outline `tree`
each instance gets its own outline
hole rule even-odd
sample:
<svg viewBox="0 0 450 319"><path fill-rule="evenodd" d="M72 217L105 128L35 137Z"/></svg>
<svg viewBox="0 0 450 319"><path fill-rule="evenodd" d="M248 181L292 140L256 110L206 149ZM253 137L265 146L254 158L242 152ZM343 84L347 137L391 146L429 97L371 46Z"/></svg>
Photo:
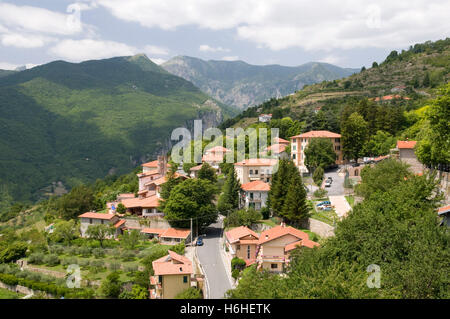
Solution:
<svg viewBox="0 0 450 319"><path fill-rule="evenodd" d="M65 220L61 220L57 222L56 222L54 226L54 230L52 234L50 236L53 240L57 242L62 241L66 244L69 244L71 241L79 236L79 228L77 224L74 220L64 221Z"/></svg>
<svg viewBox="0 0 450 319"><path fill-rule="evenodd" d="M313 180L317 186L321 186L324 176L324 170L322 166L318 166L314 171L313 176L312 175Z"/></svg>
<svg viewBox="0 0 450 319"><path fill-rule="evenodd" d="M309 209L306 200L307 195L304 186L302 179L299 172L292 174L288 190L281 214L282 217L291 222L299 223L309 217Z"/></svg>
<svg viewBox="0 0 450 319"><path fill-rule="evenodd" d="M104 296L110 298L118 298L120 294L122 284L121 283L119 279L120 278L119 273L115 272L111 272L102 283L100 287L100 290L103 295Z"/></svg>
<svg viewBox="0 0 450 319"><path fill-rule="evenodd" d="M227 177L222 189L222 193L219 198L218 203L218 209L221 213L225 213L234 209L239 208L239 199L241 187L239 180L235 171L234 167L230 167L228 171Z"/></svg>
<svg viewBox="0 0 450 319"><path fill-rule="evenodd" d="M312 138L304 151L305 157L305 164L311 172L320 166L327 167L335 163L336 159L336 155L332 141L330 139L322 138Z"/></svg>
<svg viewBox="0 0 450 319"><path fill-rule="evenodd" d="M344 157L357 161L362 154L364 145L365 145L367 138L367 134L368 124L361 115L355 112L345 121L341 129L342 133L342 144Z"/></svg>
<svg viewBox="0 0 450 319"><path fill-rule="evenodd" d="M164 211L166 203L170 196L172 189L176 186L182 182L182 180L178 178L176 178L177 165L175 163L171 163L171 164L166 176L166 181L161 187L161 191L160 193L161 199L159 202L161 210L163 210Z"/></svg>
<svg viewBox="0 0 450 319"><path fill-rule="evenodd" d="M87 229L86 233L89 237L90 238L98 240L100 243L101 247L103 247L103 241L114 234L115 229L109 225L102 224L98 224L96 225L89 225Z"/></svg>
<svg viewBox="0 0 450 319"><path fill-rule="evenodd" d="M26 243L20 242L16 242L11 245L9 245L0 250L0 263L7 263L14 262L23 257L24 257L28 247Z"/></svg>
<svg viewBox="0 0 450 319"><path fill-rule="evenodd" d="M205 179L211 181L212 183L216 183L217 181L216 170L207 163L205 161L202 166L198 173L197 177L201 179Z"/></svg>
<svg viewBox="0 0 450 319"><path fill-rule="evenodd" d="M191 169L192 168L198 165L197 163L183 163L183 171L187 174L189 174Z"/></svg>
<svg viewBox="0 0 450 319"><path fill-rule="evenodd" d="M192 287L191 287L187 289L175 296L175 299L203 299L202 293L201 292L198 288Z"/></svg>
<svg viewBox="0 0 450 319"><path fill-rule="evenodd" d="M377 68L378 66L378 64L375 60L372 65L372 68Z"/></svg>
<svg viewBox="0 0 450 319"><path fill-rule="evenodd" d="M127 290L124 291L120 294L119 299L148 299L149 297L149 292L146 288L139 285L133 285L131 291L127 291Z"/></svg>
<svg viewBox="0 0 450 319"><path fill-rule="evenodd" d="M448 84L439 90L439 96L433 100L431 105L427 110L425 114L425 119L426 123L423 135L425 136L418 142L416 149L417 158L423 163L430 166L435 167L441 164L448 165L450 162L450 126L449 122L450 114L450 84Z"/></svg>
<svg viewBox="0 0 450 319"><path fill-rule="evenodd" d="M93 191L90 187L83 185L73 188L69 193L64 195L58 199L56 203L58 215L67 220L77 218L81 214L90 211L95 207L94 203L94 199L95 200Z"/></svg>
<svg viewBox="0 0 450 319"><path fill-rule="evenodd" d="M231 212L228 216L229 217L225 218L224 223L225 227L232 227L245 226L249 227L253 224L262 219L262 214L254 209L253 208L249 208Z"/></svg>
<svg viewBox="0 0 450 319"><path fill-rule="evenodd" d="M117 205L116 212L120 214L125 214L127 209L126 208L122 203L120 203Z"/></svg>
<svg viewBox="0 0 450 319"><path fill-rule="evenodd" d="M291 179L292 175L298 172L298 170L295 165L291 160L283 159L278 161L278 168L274 175L273 173L271 187L268 194L268 205L274 213L278 215L282 212L285 199L288 191L290 179Z"/></svg>
<svg viewBox="0 0 450 319"><path fill-rule="evenodd" d="M134 229L135 230L127 231L121 236L121 240L120 241L122 246L129 250L133 250L138 245L141 238L140 232L138 230Z"/></svg>
<svg viewBox="0 0 450 319"><path fill-rule="evenodd" d="M369 141L365 145L363 153L369 156L379 156L388 154L391 148L395 147L396 139L390 133L379 130L376 134L370 137Z"/></svg>
<svg viewBox="0 0 450 319"><path fill-rule="evenodd" d="M197 219L200 230L201 229L216 221L217 217L217 211L212 201L216 192L216 188L210 181L202 179L187 179L173 188L164 208L165 217L173 227L190 228L190 219Z"/></svg>

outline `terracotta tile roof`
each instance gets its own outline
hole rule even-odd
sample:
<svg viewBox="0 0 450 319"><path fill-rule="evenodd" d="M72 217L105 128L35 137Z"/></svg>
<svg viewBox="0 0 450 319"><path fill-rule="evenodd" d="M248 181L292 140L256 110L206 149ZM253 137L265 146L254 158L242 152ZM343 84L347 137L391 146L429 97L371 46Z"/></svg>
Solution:
<svg viewBox="0 0 450 319"><path fill-rule="evenodd" d="M403 97L400 95L388 95L381 97L381 100L380 97L377 97L373 100L378 101L382 100L384 101L396 99L400 99L409 100L411 99L408 97Z"/></svg>
<svg viewBox="0 0 450 319"><path fill-rule="evenodd" d="M163 257L152 262L153 269L156 276L163 275L185 275L192 274L193 272L192 262L187 258L169 250L168 252L169 254Z"/></svg>
<svg viewBox="0 0 450 319"><path fill-rule="evenodd" d="M263 244L270 241L284 236L289 234L294 236L301 240L309 239L309 235L301 231L290 226L284 226L280 225L275 227L274 227L262 232L259 238L259 244Z"/></svg>
<svg viewBox="0 0 450 319"><path fill-rule="evenodd" d="M157 168L158 166L158 160L156 160L142 164L143 167L153 168Z"/></svg>
<svg viewBox="0 0 450 319"><path fill-rule="evenodd" d="M246 265L247 267L255 263L256 261L256 259L251 259L249 260L245 260Z"/></svg>
<svg viewBox="0 0 450 319"><path fill-rule="evenodd" d="M166 231L166 229L152 228L145 228L141 230L141 233L152 234L156 234L160 235Z"/></svg>
<svg viewBox="0 0 450 319"><path fill-rule="evenodd" d="M97 219L110 220L117 215L112 214L100 213L91 212L87 212L78 216L80 218L88 218Z"/></svg>
<svg viewBox="0 0 450 319"><path fill-rule="evenodd" d="M270 151L275 154L277 154L281 153L285 151L287 146L286 144L275 144L266 148L267 153L269 151Z"/></svg>
<svg viewBox="0 0 450 319"><path fill-rule="evenodd" d="M185 239L189 236L190 232L190 230L177 228L167 228L160 236L160 237L171 238L178 238Z"/></svg>
<svg viewBox="0 0 450 319"><path fill-rule="evenodd" d="M257 245L259 242L259 240L258 239L248 240L247 240L243 239L245 240L240 240L239 242L240 244L249 245L253 244Z"/></svg>
<svg viewBox="0 0 450 319"><path fill-rule="evenodd" d="M214 147L213 147L209 149L205 149L205 153L225 153L230 152L230 150L222 146L216 146Z"/></svg>
<svg viewBox="0 0 450 319"><path fill-rule="evenodd" d="M277 164L278 163L278 159L266 158L250 158L252 159L247 159L241 162L238 162L233 165L237 166L273 166Z"/></svg>
<svg viewBox="0 0 450 319"><path fill-rule="evenodd" d="M154 170L146 172L136 174L139 178L153 175L158 175L160 174L157 170Z"/></svg>
<svg viewBox="0 0 450 319"><path fill-rule="evenodd" d="M151 185L152 184L156 184L154 185L159 186L167 182L167 176L164 176L157 179L153 180L152 180L146 183L145 186ZM175 172L175 178L185 178L185 179L189 178L188 176L181 174L177 172Z"/></svg>
<svg viewBox="0 0 450 319"><path fill-rule="evenodd" d="M270 185L260 180L255 180L257 181L254 181L247 183L241 185L241 189L245 191L269 191L270 189Z"/></svg>
<svg viewBox="0 0 450 319"><path fill-rule="evenodd" d="M285 246L285 252L288 252L294 249L299 246L303 246L305 247L312 248L316 246L318 247L321 246L317 243L308 239L303 239L289 244Z"/></svg>
<svg viewBox="0 0 450 319"><path fill-rule="evenodd" d="M115 225L114 223L114 227L117 228L118 228L124 224L125 224L126 221L124 220L119 220Z"/></svg>
<svg viewBox="0 0 450 319"><path fill-rule="evenodd" d="M250 235L257 239L259 238L259 235L255 232L247 227L243 226L239 226L241 227L234 228L226 232L225 234L227 238L230 243L233 243L240 240L240 238L242 238Z"/></svg>
<svg viewBox="0 0 450 319"><path fill-rule="evenodd" d="M438 209L438 213L439 215L444 214L450 211L450 205L449 205L442 207Z"/></svg>
<svg viewBox="0 0 450 319"><path fill-rule="evenodd" d="M418 141L397 141L397 148L400 149L413 149L415 146L417 142Z"/></svg>
<svg viewBox="0 0 450 319"><path fill-rule="evenodd" d="M155 195L149 197L141 199L140 198L136 198L126 199L122 200L122 204L127 208L135 208L139 207L146 208L155 208L159 207L159 198Z"/></svg>
<svg viewBox="0 0 450 319"><path fill-rule="evenodd" d="M203 155L202 160L202 162L222 162L224 158L224 154L220 153L210 153L212 154L207 154Z"/></svg>
<svg viewBox="0 0 450 319"><path fill-rule="evenodd" d="M339 134L324 130L319 130L321 131L312 131L308 132L295 136L290 137L290 139L297 138L339 138L342 136Z"/></svg>
<svg viewBox="0 0 450 319"><path fill-rule="evenodd" d="M278 137L274 139L274 142L280 144L289 144L290 142L284 139Z"/></svg>
<svg viewBox="0 0 450 319"><path fill-rule="evenodd" d="M378 162L379 161L386 159L390 157L390 155L387 155L383 156L379 156L375 158L374 157L374 161Z"/></svg>
<svg viewBox="0 0 450 319"><path fill-rule="evenodd" d="M198 165L194 167L191 168L190 171L197 171L201 169L203 164L199 164L201 165Z"/></svg>

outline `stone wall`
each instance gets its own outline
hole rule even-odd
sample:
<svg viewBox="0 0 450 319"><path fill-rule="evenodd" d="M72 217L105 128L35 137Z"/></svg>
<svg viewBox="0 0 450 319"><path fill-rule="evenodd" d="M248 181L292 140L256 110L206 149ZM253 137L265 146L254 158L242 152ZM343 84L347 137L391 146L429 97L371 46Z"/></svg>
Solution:
<svg viewBox="0 0 450 319"><path fill-rule="evenodd" d="M302 224L302 227L307 229L314 233L315 233L324 238L330 237L335 235L334 232L334 227L324 222L311 218L310 217L307 221Z"/></svg>
<svg viewBox="0 0 450 319"><path fill-rule="evenodd" d="M170 228L170 224L163 217L157 216L150 216L152 217L140 218L133 218L125 217L126 223L125 222L125 227L130 228L137 228L141 229L146 228L152 228L165 229ZM147 222L146 224L142 223L141 225L140 221L142 222L145 220Z"/></svg>

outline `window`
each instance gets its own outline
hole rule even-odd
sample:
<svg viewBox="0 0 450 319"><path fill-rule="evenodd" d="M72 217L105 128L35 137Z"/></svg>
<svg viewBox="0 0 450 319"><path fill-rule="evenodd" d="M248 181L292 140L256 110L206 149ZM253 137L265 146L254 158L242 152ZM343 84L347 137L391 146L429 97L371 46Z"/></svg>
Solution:
<svg viewBox="0 0 450 319"><path fill-rule="evenodd" d="M293 154L293 160L297 159L296 158L296 154Z"/></svg>
<svg viewBox="0 0 450 319"><path fill-rule="evenodd" d="M183 276L183 283L187 283L188 281L188 276Z"/></svg>
<svg viewBox="0 0 450 319"><path fill-rule="evenodd" d="M253 169L252 171L251 169L249 174L253 175L251 174L253 174Z"/></svg>
<svg viewBox="0 0 450 319"><path fill-rule="evenodd" d="M340 139L338 138L336 138L335 141L336 143L340 143Z"/></svg>
<svg viewBox="0 0 450 319"><path fill-rule="evenodd" d="M293 145L293 151L296 151L296 145Z"/></svg>
<svg viewBox="0 0 450 319"><path fill-rule="evenodd" d="M159 283L162 283L163 279L163 276L159 275L158 278L159 276Z"/></svg>
<svg viewBox="0 0 450 319"><path fill-rule="evenodd" d="M274 263L271 264L271 269L277 269L278 268L278 264Z"/></svg>
<svg viewBox="0 0 450 319"><path fill-rule="evenodd" d="M89 219L89 224L92 224L92 218Z"/></svg>
<svg viewBox="0 0 450 319"><path fill-rule="evenodd" d="M247 259L250 259L250 255L251 249L249 244L247 247Z"/></svg>
<svg viewBox="0 0 450 319"><path fill-rule="evenodd" d="M236 250L240 250L240 245L236 245Z"/></svg>
<svg viewBox="0 0 450 319"><path fill-rule="evenodd" d="M258 170L255 170L255 174L258 174Z"/></svg>
<svg viewBox="0 0 450 319"><path fill-rule="evenodd" d="M296 143L296 139L294 137L293 142L294 143Z"/></svg>
<svg viewBox="0 0 450 319"><path fill-rule="evenodd" d="M254 198L254 194L252 193L250 193L250 199L253 199Z"/></svg>

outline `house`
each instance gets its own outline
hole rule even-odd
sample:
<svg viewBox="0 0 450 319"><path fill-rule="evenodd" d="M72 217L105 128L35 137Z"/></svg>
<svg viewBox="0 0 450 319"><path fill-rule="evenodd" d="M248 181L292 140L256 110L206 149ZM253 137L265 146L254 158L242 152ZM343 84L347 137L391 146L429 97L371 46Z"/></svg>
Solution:
<svg viewBox="0 0 450 319"><path fill-rule="evenodd" d="M256 262L259 235L247 227L243 226L239 226L241 227L234 228L226 232L225 233L225 244L228 249L228 253L233 257L237 257L244 260L248 266Z"/></svg>
<svg viewBox="0 0 450 319"><path fill-rule="evenodd" d="M419 162L415 153L414 149L417 143L417 141L411 141L408 140L404 141L397 141L396 151L398 151L398 159L410 165L410 170L415 174L423 174L424 168L423 169L423 164Z"/></svg>
<svg viewBox="0 0 450 319"><path fill-rule="evenodd" d="M285 226L284 223L280 225L269 229L262 232L259 237L257 257L258 267L273 272L280 273L284 271L286 266L289 262L289 256L291 251L298 246L303 246L311 248L320 245L310 240L308 234L301 231L290 226Z"/></svg>
<svg viewBox="0 0 450 319"><path fill-rule="evenodd" d="M125 193L117 195L116 200L112 202L107 202L106 205L107 209L109 214L115 214L116 212L117 207L122 201L126 199L130 199L135 198L135 194L133 193Z"/></svg>
<svg viewBox="0 0 450 319"><path fill-rule="evenodd" d="M111 226L115 228L115 232L113 236L115 238L123 233L123 229L125 225L125 220L121 220L117 215L113 214L100 213L92 212L87 212L78 216L80 219L80 231L81 237L88 237L86 232L89 226L102 224Z"/></svg>
<svg viewBox="0 0 450 319"><path fill-rule="evenodd" d="M189 176L192 178L197 178L198 176L198 171L202 168L203 164L201 164L196 166L195 166L190 169L189 172Z"/></svg>
<svg viewBox="0 0 450 319"><path fill-rule="evenodd" d="M149 239L153 239L154 238L159 239L162 233L163 234L166 230L167 229L153 228L145 228L139 231L142 234Z"/></svg>
<svg viewBox="0 0 450 319"><path fill-rule="evenodd" d="M162 244L171 245L175 245L179 243L184 240L186 244L187 243L191 240L191 234L190 230L186 229L176 228L168 228L163 232L159 235L160 243Z"/></svg>
<svg viewBox="0 0 450 319"><path fill-rule="evenodd" d="M448 205L438 209L438 216L441 217L442 217L441 225L445 225L448 227L450 227L450 205Z"/></svg>
<svg viewBox="0 0 450 319"><path fill-rule="evenodd" d="M174 252L169 250L167 255L152 262L154 273L154 275L150 277L150 284L153 288L150 289L150 299L173 299L180 293L191 287L191 277L193 274L193 268L191 260Z"/></svg>
<svg viewBox="0 0 450 319"><path fill-rule="evenodd" d="M305 158L304 151L308 145L312 138L324 138L328 139L332 142L334 150L336 154L336 164L344 164L342 148L341 143L341 135L339 134L324 130L320 131L312 131L295 136L290 137L291 143L291 157L295 164L299 169L303 173L307 173L308 170L305 164Z"/></svg>
<svg viewBox="0 0 450 319"><path fill-rule="evenodd" d="M270 189L270 185L260 180L257 180L247 183L241 185L241 189L240 206L242 208L253 208L256 210L260 210L266 206L267 199L268 197L268 193Z"/></svg>
<svg viewBox="0 0 450 319"><path fill-rule="evenodd" d="M290 143L290 141L283 139L279 137L275 137L277 138L274 138L274 144L278 144L289 145Z"/></svg>
<svg viewBox="0 0 450 319"><path fill-rule="evenodd" d="M398 85L400 86L396 86L393 88L391 90L392 93L396 93L403 92L406 88L406 86L402 85Z"/></svg>
<svg viewBox="0 0 450 319"><path fill-rule="evenodd" d="M234 164L235 169L238 178L241 184L249 183L250 181L260 180L270 184L272 178L272 174L274 170L274 166L278 164L278 159L268 158L251 158Z"/></svg>
<svg viewBox="0 0 450 319"><path fill-rule="evenodd" d="M156 195L148 197L140 197L129 199L122 200L122 204L126 207L128 212L132 213L133 215L145 217L161 215L163 213L159 209L159 197Z"/></svg>
<svg viewBox="0 0 450 319"><path fill-rule="evenodd" d="M272 118L272 114L260 114L258 118L258 121L261 122L269 122Z"/></svg>
<svg viewBox="0 0 450 319"><path fill-rule="evenodd" d="M266 156L270 155L270 156L278 158L285 159L289 158L289 156L286 150L288 146L287 144L274 144L264 149L266 150L261 153L261 156Z"/></svg>
<svg viewBox="0 0 450 319"><path fill-rule="evenodd" d="M232 152L230 150L222 146L215 146L215 147L205 150L203 155L202 160L203 163L207 163L214 168L218 170L219 170L219 164L223 163L226 153Z"/></svg>

